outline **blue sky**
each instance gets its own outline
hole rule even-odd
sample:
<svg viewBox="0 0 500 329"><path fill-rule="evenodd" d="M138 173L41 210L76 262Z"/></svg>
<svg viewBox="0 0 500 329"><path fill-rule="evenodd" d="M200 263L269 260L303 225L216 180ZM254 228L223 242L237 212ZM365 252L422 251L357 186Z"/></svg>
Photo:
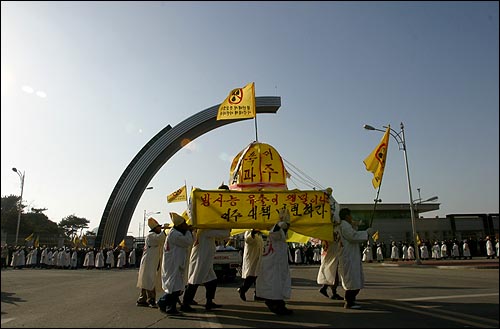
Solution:
<svg viewBox="0 0 500 329"><path fill-rule="evenodd" d="M439 196L440 210L426 214L429 218L454 213L499 212L499 35L498 2L291 2L1 2L1 195L20 194L20 179L10 168L15 167L26 172L23 200L31 207L49 209L45 212L54 223L71 214L89 219L91 228L97 227L109 197L120 175L136 154L156 133L224 100L231 90L255 81L256 96L281 96L282 106L276 115L264 114L257 117L259 141L274 146L281 156L324 186L331 186L338 203L372 203L377 191L371 185L372 174L365 170L362 160L377 146L383 134L362 129L365 123L379 128L389 124L398 132L400 122L404 123L413 198L435 196ZM231 158L255 139L254 121L249 120L219 128L199 137L169 160L151 181L138 204L128 231L137 236L144 212L161 211L156 217L160 222L169 222L168 211L183 212L185 203L166 204L166 196L184 184L210 190L228 180ZM380 197L386 203L409 202L403 154L391 138ZM292 177L288 188L311 189Z"/></svg>

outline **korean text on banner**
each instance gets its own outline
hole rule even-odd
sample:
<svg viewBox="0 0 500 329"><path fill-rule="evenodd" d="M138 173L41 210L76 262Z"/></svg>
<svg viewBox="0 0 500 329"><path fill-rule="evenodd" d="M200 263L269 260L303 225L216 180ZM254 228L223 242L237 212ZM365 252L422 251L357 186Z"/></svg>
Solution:
<svg viewBox="0 0 500 329"><path fill-rule="evenodd" d="M331 218L331 212L328 195L322 191L301 191L297 190L277 191L230 191L193 189L191 198L192 206L191 210L193 225L198 228L229 229L254 229L269 230L279 219L278 211L283 208L289 209L291 217L291 223L290 230L303 235L329 241L333 238L333 224Z"/></svg>
<svg viewBox="0 0 500 329"><path fill-rule="evenodd" d="M217 115L217 120L241 119L252 118L256 117L255 100L255 90L254 81L242 88L238 88L234 89L230 92L228 97L220 104Z"/></svg>

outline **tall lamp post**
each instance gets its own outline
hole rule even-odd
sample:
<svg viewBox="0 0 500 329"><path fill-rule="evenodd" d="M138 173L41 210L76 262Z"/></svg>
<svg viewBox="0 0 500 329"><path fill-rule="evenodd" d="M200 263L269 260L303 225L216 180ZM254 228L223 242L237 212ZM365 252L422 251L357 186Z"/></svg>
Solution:
<svg viewBox="0 0 500 329"><path fill-rule="evenodd" d="M18 216L16 234L16 246L18 243L19 232L21 216L22 208L22 204L23 192L24 184L25 172L21 173L18 169L14 167L12 170L17 173L20 178L21 189L21 193L18 208Z"/></svg>
<svg viewBox="0 0 500 329"><path fill-rule="evenodd" d="M145 216L144 214L143 230L142 236L144 240L145 232ZM151 190L155 187L151 186L149 187L148 187L144 190ZM139 236L141 236L141 226L139 222Z"/></svg>
<svg viewBox="0 0 500 329"><path fill-rule="evenodd" d="M160 211L154 212L148 212L147 214L145 209L144 212L144 217L143 221L144 219L143 226L143 239L145 239L145 229L146 217L154 214L158 214L162 213Z"/></svg>
<svg viewBox="0 0 500 329"><path fill-rule="evenodd" d="M400 124L400 132L396 132L393 128L390 128L390 134L396 141L398 143L399 149L403 151L404 155L408 189L410 206L411 221L412 225L413 237L415 248L415 252L416 258L415 262L417 265L421 265L421 261L419 251L419 247L417 243L417 235L413 201L409 170L408 163L406 145L404 131L404 126L402 122ZM364 129L385 132L385 130L375 128L372 126L364 124ZM383 128L388 128L387 126L383 126Z"/></svg>

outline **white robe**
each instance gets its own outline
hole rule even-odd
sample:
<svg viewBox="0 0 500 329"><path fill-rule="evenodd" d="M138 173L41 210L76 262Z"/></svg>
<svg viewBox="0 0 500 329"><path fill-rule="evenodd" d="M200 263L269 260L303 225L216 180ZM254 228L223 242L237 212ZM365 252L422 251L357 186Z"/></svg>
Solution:
<svg viewBox="0 0 500 329"><path fill-rule="evenodd" d="M274 232L277 226L276 224L271 231L265 245L261 263L261 269L258 273L256 284L256 294L258 297L275 300L280 300L289 299L291 295L291 278L288 260L288 246L286 242L286 234L281 228Z"/></svg>
<svg viewBox="0 0 500 329"><path fill-rule="evenodd" d="M85 254L84 262L83 266L86 267L94 267L95 261L94 252L92 249Z"/></svg>
<svg viewBox="0 0 500 329"><path fill-rule="evenodd" d="M135 247L129 254L128 258L129 266L136 266L136 252Z"/></svg>
<svg viewBox="0 0 500 329"><path fill-rule="evenodd" d="M161 281L161 273L160 260L163 250L163 246L166 236L164 231L162 229L161 233L150 232L146 238L146 239L140 265L137 283L138 288L149 290L155 290L157 285L157 281Z"/></svg>
<svg viewBox="0 0 500 329"><path fill-rule="evenodd" d="M121 249L119 252L117 259L117 268L123 268L126 264L126 254L125 250Z"/></svg>
<svg viewBox="0 0 500 329"><path fill-rule="evenodd" d="M259 268L260 268L262 259L262 252L264 243L260 233L255 233L253 238L251 234L252 230L244 232L245 245L243 254L242 273L242 278L244 279L249 276L257 276Z"/></svg>
<svg viewBox="0 0 500 329"><path fill-rule="evenodd" d="M318 272L317 279L317 283L321 285L334 285L336 275L338 270L339 258L341 251L339 225L334 227L333 241L322 241L323 246L321 256L321 264Z"/></svg>
<svg viewBox="0 0 500 329"><path fill-rule="evenodd" d="M162 284L163 290L168 294L178 291L183 291L187 282L185 274L186 271L187 259L189 255L189 248L193 243L193 236L190 230L184 234L173 227L168 233L163 248L163 258L161 274Z"/></svg>
<svg viewBox="0 0 500 329"><path fill-rule="evenodd" d="M114 256L114 251L111 249L107 251L106 262L107 266L109 264L111 268L115 267Z"/></svg>
<svg viewBox="0 0 500 329"><path fill-rule="evenodd" d="M96 255L95 258L95 267L98 268L103 268L105 265L104 255L103 252L104 252L103 250L99 250Z"/></svg>
<svg viewBox="0 0 500 329"><path fill-rule="evenodd" d="M362 289L364 286L364 276L362 267L360 247L360 243L364 242L368 240L368 235L366 231L356 231L348 221L341 220L340 230L341 234L342 250L339 262L339 274L344 290L353 290Z"/></svg>
<svg viewBox="0 0 500 329"><path fill-rule="evenodd" d="M226 238L230 236L230 230L199 229L196 235L195 241L192 248L189 265L188 284L202 284L217 279L217 277L213 268L213 264L216 246L215 241L217 239Z"/></svg>
<svg viewBox="0 0 500 329"><path fill-rule="evenodd" d="M363 256L362 261L364 262L368 262L373 261L373 259L372 250L370 246L368 246L364 248L363 252Z"/></svg>
<svg viewBox="0 0 500 329"><path fill-rule="evenodd" d="M470 247L469 249L468 243L464 242L463 245L463 257L471 257L471 256Z"/></svg>

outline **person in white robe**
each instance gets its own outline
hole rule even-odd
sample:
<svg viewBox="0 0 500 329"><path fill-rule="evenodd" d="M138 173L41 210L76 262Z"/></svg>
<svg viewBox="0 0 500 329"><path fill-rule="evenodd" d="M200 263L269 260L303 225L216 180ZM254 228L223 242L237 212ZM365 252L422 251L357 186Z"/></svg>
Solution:
<svg viewBox="0 0 500 329"><path fill-rule="evenodd" d="M384 261L384 257L382 247L380 243L377 243L377 247L376 252L377 262L382 262Z"/></svg>
<svg viewBox="0 0 500 329"><path fill-rule="evenodd" d="M402 260L405 261L409 260L408 257L408 246L406 242L405 242L402 247Z"/></svg>
<svg viewBox="0 0 500 329"><path fill-rule="evenodd" d="M85 255L84 262L83 266L87 268L87 270L93 269L95 265L95 262L94 249L90 249Z"/></svg>
<svg viewBox="0 0 500 329"><path fill-rule="evenodd" d="M102 249L98 251L95 257L95 267L98 269L102 269L105 267L104 250L105 249Z"/></svg>
<svg viewBox="0 0 500 329"><path fill-rule="evenodd" d="M486 239L486 247L487 259L494 259L496 254L495 247L494 249L493 244L489 236L487 236Z"/></svg>
<svg viewBox="0 0 500 329"><path fill-rule="evenodd" d="M302 264L302 252L300 247L297 247L294 252L294 263L298 265Z"/></svg>
<svg viewBox="0 0 500 329"><path fill-rule="evenodd" d="M421 259L426 260L430 259L429 258L429 253L428 248L425 242L424 241L420 247L421 257ZM458 249L457 250L458 252Z"/></svg>
<svg viewBox="0 0 500 329"><path fill-rule="evenodd" d="M271 312L282 315L292 314L294 312L286 307L285 299L290 299L291 295L291 278L288 260L287 232L290 226L290 212L286 209L281 209L279 213L279 220L270 231L265 245L261 263L261 269L259 270L256 282L256 296L265 299L265 303Z"/></svg>
<svg viewBox="0 0 500 329"><path fill-rule="evenodd" d="M339 278L338 269L339 257L341 249L340 225L340 221L336 219L333 224L334 227L332 241L322 241L321 265L320 266L317 277L317 283L323 286L319 290L320 293L325 296L335 300L343 300L344 298L336 292L340 282ZM330 287L332 293L331 297L327 294L328 287Z"/></svg>
<svg viewBox="0 0 500 329"><path fill-rule="evenodd" d="M369 263L373 262L373 256L372 252L371 245L368 243L366 247L363 250L362 254L363 254L362 258L362 262L369 262Z"/></svg>
<svg viewBox="0 0 500 329"><path fill-rule="evenodd" d="M444 240L443 242L442 240L441 245L441 258L443 259L447 259L448 257L447 246Z"/></svg>
<svg viewBox="0 0 500 329"><path fill-rule="evenodd" d="M114 252L114 251L111 247L106 253L106 265L107 269L110 269L115 267Z"/></svg>
<svg viewBox="0 0 500 329"><path fill-rule="evenodd" d="M431 248L431 257L435 260L439 260L441 259L440 254L441 256L440 247L438 241L435 241L434 245Z"/></svg>
<svg viewBox="0 0 500 329"><path fill-rule="evenodd" d="M262 255L262 251L264 243L262 237L260 230L251 229L245 232L244 237L245 244L243 253L242 274L241 276L244 281L243 283L237 290L241 299L246 302L246 293L250 288L256 281L258 274L257 272L261 265Z"/></svg>
<svg viewBox="0 0 500 329"><path fill-rule="evenodd" d="M360 244L372 237L372 236L375 231L373 228L369 228L365 231L357 231L353 228L351 212L348 208L341 209L339 214L341 221L340 228L342 248L339 264L339 273L343 288L346 290L344 308L353 309L361 308L356 302L356 297L361 289L364 288L364 276L361 259Z"/></svg>
<svg viewBox="0 0 500 329"><path fill-rule="evenodd" d="M137 306L146 306L156 308L156 291L157 281L161 282L161 270L160 263L163 250L163 246L166 237L165 230L169 226L161 226L153 217L148 219L148 225L151 229L146 238L138 275L137 286L141 291L136 303Z"/></svg>
<svg viewBox="0 0 500 329"><path fill-rule="evenodd" d="M70 265L71 263L71 269L75 269L76 271L77 267L78 257L77 249L75 248L72 253L71 256L71 260Z"/></svg>
<svg viewBox="0 0 500 329"><path fill-rule="evenodd" d="M463 255L464 259L468 259L466 258L472 259L471 252L469 247L468 242L467 240L464 240L462 245Z"/></svg>
<svg viewBox="0 0 500 329"><path fill-rule="evenodd" d="M452 250L451 255L453 259L460 259L459 245L458 247L457 241L454 241L452 248Z"/></svg>
<svg viewBox="0 0 500 329"><path fill-rule="evenodd" d="M397 246L395 242L396 241L392 241L391 253L391 257L392 261L398 261L399 259L399 251Z"/></svg>
<svg viewBox="0 0 500 329"><path fill-rule="evenodd" d="M408 247L408 260L410 261L415 260L415 249L413 245L414 244L410 244Z"/></svg>
<svg viewBox="0 0 500 329"><path fill-rule="evenodd" d="M126 258L127 260L125 249L124 251L122 247L119 247L119 251L117 259L117 266L115 267L122 269L126 266Z"/></svg>
<svg viewBox="0 0 500 329"><path fill-rule="evenodd" d="M128 257L128 261L129 267L131 267L135 268L136 266L136 250L134 247L130 252Z"/></svg>
<svg viewBox="0 0 500 329"><path fill-rule="evenodd" d="M181 311L188 312L195 311L191 306L197 290L198 286L202 284L205 286L206 294L206 299L205 310L211 310L222 306L212 301L215 297L217 285L217 277L213 267L214 256L216 251L216 240L226 238L230 236L230 230L226 229L199 229L194 238L195 240L192 248L189 262L188 279L188 284L182 302Z"/></svg>
<svg viewBox="0 0 500 329"><path fill-rule="evenodd" d="M187 283L187 279L185 272L187 271L189 250L193 243L192 227L186 223L185 219L176 213L171 212L170 215L174 226L167 234L163 248L163 257L161 273L162 287L165 293L157 302L159 310L164 313L173 315L181 313L176 308L177 302Z"/></svg>

